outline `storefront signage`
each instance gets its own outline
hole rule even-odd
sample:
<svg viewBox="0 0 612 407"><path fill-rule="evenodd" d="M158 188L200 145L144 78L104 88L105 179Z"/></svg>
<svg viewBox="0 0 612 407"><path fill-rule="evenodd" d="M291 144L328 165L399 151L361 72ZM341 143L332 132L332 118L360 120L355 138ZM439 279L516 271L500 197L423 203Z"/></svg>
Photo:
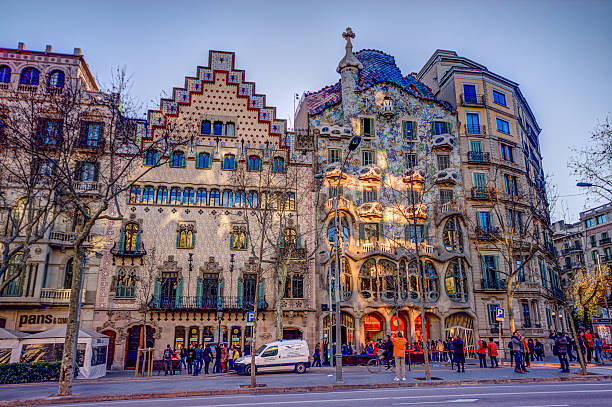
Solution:
<svg viewBox="0 0 612 407"><path fill-rule="evenodd" d="M66 324L69 318L63 317L56 316L49 314L23 314L18 316L18 327L20 328L24 327L33 328L42 328L41 325L59 325Z"/></svg>

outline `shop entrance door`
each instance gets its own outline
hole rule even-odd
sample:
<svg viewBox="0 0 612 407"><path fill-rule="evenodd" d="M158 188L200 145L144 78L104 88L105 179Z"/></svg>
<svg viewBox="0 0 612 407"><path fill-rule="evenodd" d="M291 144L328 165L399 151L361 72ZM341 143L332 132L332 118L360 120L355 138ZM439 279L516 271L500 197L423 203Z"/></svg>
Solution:
<svg viewBox="0 0 612 407"><path fill-rule="evenodd" d="M115 344L116 338L116 334L114 331L108 330L107 331L103 331L102 334L106 335L109 337L109 341L107 359L107 370L110 370L114 360Z"/></svg>
<svg viewBox="0 0 612 407"><path fill-rule="evenodd" d="M136 360L138 351L140 335L140 330L143 325L138 325L133 327L128 330L128 336L127 340L125 357L124 366L125 369L135 369L136 365ZM153 336L155 331L151 326L147 327L146 343L146 347L154 347L154 340Z"/></svg>

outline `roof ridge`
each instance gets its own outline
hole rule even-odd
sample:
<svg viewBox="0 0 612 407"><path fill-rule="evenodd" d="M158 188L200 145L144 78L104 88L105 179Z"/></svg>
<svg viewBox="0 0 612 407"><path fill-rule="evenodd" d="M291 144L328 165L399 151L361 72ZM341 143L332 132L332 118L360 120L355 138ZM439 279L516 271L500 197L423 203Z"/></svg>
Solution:
<svg viewBox="0 0 612 407"><path fill-rule="evenodd" d="M391 58L395 61L395 57L392 55L385 52L381 50L375 49L371 49L365 48L367 49L363 49L356 52L355 55L356 55L362 52L371 51L376 52L382 54Z"/></svg>

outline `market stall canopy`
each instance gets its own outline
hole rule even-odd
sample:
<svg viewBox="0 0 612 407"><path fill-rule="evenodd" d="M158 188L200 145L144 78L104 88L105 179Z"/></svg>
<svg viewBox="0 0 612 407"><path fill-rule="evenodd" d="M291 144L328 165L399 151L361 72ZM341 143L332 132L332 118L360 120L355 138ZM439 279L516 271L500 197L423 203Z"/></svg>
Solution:
<svg viewBox="0 0 612 407"><path fill-rule="evenodd" d="M43 338L64 338L66 333L66 326L56 328L28 336L28 339ZM105 335L88 329L80 328L78 338L109 338Z"/></svg>
<svg viewBox="0 0 612 407"><path fill-rule="evenodd" d="M0 328L0 340L3 339L22 339L30 336L32 335L24 332L14 330L2 328Z"/></svg>

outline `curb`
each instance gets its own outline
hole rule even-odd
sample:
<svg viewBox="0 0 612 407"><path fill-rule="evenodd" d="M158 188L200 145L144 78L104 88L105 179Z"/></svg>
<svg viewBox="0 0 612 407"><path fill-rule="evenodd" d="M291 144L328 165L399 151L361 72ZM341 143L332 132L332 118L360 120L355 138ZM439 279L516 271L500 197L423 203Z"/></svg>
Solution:
<svg viewBox="0 0 612 407"><path fill-rule="evenodd" d="M612 380L612 375L593 375L591 376L579 376L557 377L505 379L470 380L460 380L425 382L368 384L341 384L312 386L269 388L265 387L259 388L244 388L180 392L123 394L91 396L74 396L28 399L0 402L0 407L27 406L35 406L59 404L90 402L98 402L139 399L174 398L187 397L244 394L302 393L326 391L333 391L390 388L442 387L472 385L493 384L538 383L607 381Z"/></svg>

